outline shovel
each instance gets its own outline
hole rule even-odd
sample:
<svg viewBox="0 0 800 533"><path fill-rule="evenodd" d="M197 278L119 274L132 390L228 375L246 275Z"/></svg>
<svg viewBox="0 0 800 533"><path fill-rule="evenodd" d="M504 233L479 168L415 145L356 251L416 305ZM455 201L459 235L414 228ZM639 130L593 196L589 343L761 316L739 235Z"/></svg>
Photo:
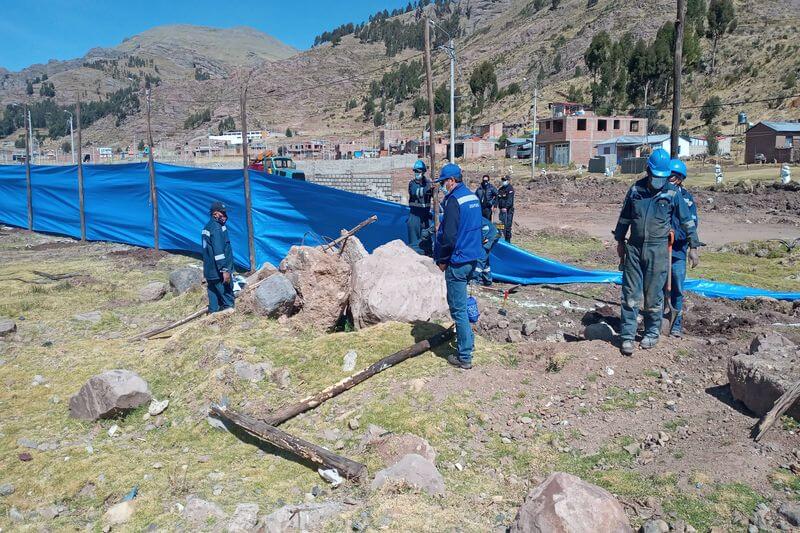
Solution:
<svg viewBox="0 0 800 533"><path fill-rule="evenodd" d="M668 238L668 256L667 261L668 265L667 278L666 284L664 290L664 306L666 311L668 311L669 325L669 330L670 332L677 317L677 312L673 307L671 303L672 273L672 253L674 241L674 231L670 230Z"/></svg>

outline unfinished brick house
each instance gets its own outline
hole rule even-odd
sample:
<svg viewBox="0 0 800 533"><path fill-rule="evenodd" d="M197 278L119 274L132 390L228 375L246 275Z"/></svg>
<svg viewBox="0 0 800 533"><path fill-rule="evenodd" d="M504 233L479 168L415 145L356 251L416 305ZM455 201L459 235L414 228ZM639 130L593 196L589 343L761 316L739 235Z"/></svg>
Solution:
<svg viewBox="0 0 800 533"><path fill-rule="evenodd" d="M565 102L549 104L552 116L538 120L538 131L536 141L538 162L565 166L571 164L588 166L589 160L595 153L594 147L598 142L625 135L643 135L647 130L647 119L624 115L598 116L580 104Z"/></svg>

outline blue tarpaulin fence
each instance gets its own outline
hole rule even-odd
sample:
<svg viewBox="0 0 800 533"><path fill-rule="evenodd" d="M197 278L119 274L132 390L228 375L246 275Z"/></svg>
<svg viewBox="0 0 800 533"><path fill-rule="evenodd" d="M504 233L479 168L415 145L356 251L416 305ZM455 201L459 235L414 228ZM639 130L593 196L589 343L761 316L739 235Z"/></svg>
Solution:
<svg viewBox="0 0 800 533"><path fill-rule="evenodd" d="M397 204L310 183L252 171L250 175L256 260L257 267L266 262L278 264L293 244L319 244L321 239L338 237L341 228L350 228L374 214L379 219L358 233L368 251L394 239L406 240L407 207ZM181 167L155 163L158 208L159 242L161 249L200 254L200 231L208 218L208 207L213 200L221 200L229 206L229 229L236 263L244 268L249 265L243 174L241 169L210 169ZM87 165L83 167L86 239L117 242L146 247L154 247L153 211L150 201L148 168L146 163L118 165ZM31 166L31 193L34 230L80 238L80 223L77 166ZM620 272L587 270L540 257L500 240L493 252L492 267L496 280L522 284L621 283ZM25 166L0 166L0 223L26 228L28 222ZM702 280L687 280L686 287L705 296L738 299L754 296L765 296L789 300L800 300L800 293L776 292Z"/></svg>

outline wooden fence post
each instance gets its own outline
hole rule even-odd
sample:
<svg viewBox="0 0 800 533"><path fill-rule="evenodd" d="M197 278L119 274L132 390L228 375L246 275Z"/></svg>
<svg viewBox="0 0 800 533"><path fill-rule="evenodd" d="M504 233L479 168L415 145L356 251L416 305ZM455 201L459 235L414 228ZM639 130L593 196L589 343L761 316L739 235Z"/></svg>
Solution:
<svg viewBox="0 0 800 533"><path fill-rule="evenodd" d="M78 157L77 162L79 205L81 240L85 242L86 238L85 210L84 197L83 166L82 165L82 137L81 114L81 103L80 98L78 98L76 107L77 137L78 142L77 153Z"/></svg>
<svg viewBox="0 0 800 533"><path fill-rule="evenodd" d="M31 184L31 166L30 161L31 157L32 127L29 108L26 104L25 109L25 119L28 125L25 137L26 163L26 193L28 229L32 231L33 229L32 191Z"/></svg>
<svg viewBox="0 0 800 533"><path fill-rule="evenodd" d="M246 102L247 84L249 81L249 76L243 82L240 98L242 131L242 140L243 172L245 199L246 219L248 235L248 245L250 268L253 272L257 268L255 255L254 236L254 231L252 213L252 203L249 173L248 138L246 108Z"/></svg>
<svg viewBox="0 0 800 533"><path fill-rule="evenodd" d="M146 111L148 138L148 160L149 176L150 198L152 206L152 211L154 230L154 250L159 251L159 227L158 202L153 155L153 143L151 125L151 92L149 82L146 83Z"/></svg>

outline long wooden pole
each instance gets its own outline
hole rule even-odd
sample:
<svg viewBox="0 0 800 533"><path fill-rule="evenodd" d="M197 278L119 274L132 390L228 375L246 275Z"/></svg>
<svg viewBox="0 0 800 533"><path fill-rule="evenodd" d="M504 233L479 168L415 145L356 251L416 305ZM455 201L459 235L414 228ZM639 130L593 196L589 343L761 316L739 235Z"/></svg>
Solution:
<svg viewBox="0 0 800 533"><path fill-rule="evenodd" d="M79 97L76 106L77 136L78 142L77 153L78 155L77 164L79 204L79 209L81 236L82 241L86 241L85 207L84 201L84 182L82 158L82 136L81 113L81 102Z"/></svg>
<svg viewBox="0 0 800 533"><path fill-rule="evenodd" d="M755 440L759 441L764 435L784 413L790 409L800 397L800 382L797 382L782 395L778 398L773 406L768 413L763 416L753 430Z"/></svg>
<svg viewBox="0 0 800 533"><path fill-rule="evenodd" d="M148 139L148 160L149 176L150 198L152 209L154 236L154 247L157 252L159 249L159 224L158 201L153 153L153 142L151 124L151 90L148 85L146 88L146 111Z"/></svg>
<svg viewBox="0 0 800 533"><path fill-rule="evenodd" d="M428 100L429 120L429 154L430 158L429 169L429 176L433 181L436 177L435 172L435 150L434 146L435 130L435 110L431 61L430 20L426 17L424 31L424 47L426 78L426 83ZM438 230L439 222L439 202L438 187L433 187L434 230Z"/></svg>
<svg viewBox="0 0 800 533"><path fill-rule="evenodd" d="M246 105L247 86L249 81L249 75L247 79L243 80L240 99L242 131L242 150L246 219L248 235L248 245L250 269L253 272L256 268L256 262L254 240L254 231L252 213L252 203L249 172L249 163L248 148L249 144L247 124Z"/></svg>
<svg viewBox="0 0 800 533"><path fill-rule="evenodd" d="M367 469L365 465L338 455L326 449L292 435L258 420L223 406L212 404L209 410L210 414L222 420L227 421L251 435L272 445L282 450L287 451L313 464L327 469L334 468L344 479L359 480L366 477Z"/></svg>
<svg viewBox="0 0 800 533"><path fill-rule="evenodd" d="M448 341L453 335L453 329L450 328L427 339L421 341L407 348L383 358L361 371L348 377L325 389L296 403L280 408L262 419L269 426L277 426L290 419L302 413L312 409L324 402L349 390L369 378L408 359L419 355Z"/></svg>
<svg viewBox="0 0 800 533"><path fill-rule="evenodd" d="M680 127L681 93L682 55L682 47L683 43L685 11L684 6L685 0L677 0L677 15L675 23L675 46L673 72L673 103L670 146L671 157L676 159L679 155L679 133Z"/></svg>
<svg viewBox="0 0 800 533"><path fill-rule="evenodd" d="M24 119L27 124L25 137L26 163L26 192L27 214L28 229L33 230L32 194L31 181L31 154L32 132L32 127L29 107L26 105L24 109L25 113Z"/></svg>
<svg viewBox="0 0 800 533"><path fill-rule="evenodd" d="M325 251L329 250L333 248L368 225L376 221L378 216L373 215L367 219L366 219L350 230L342 232L341 236L333 241L326 245L322 246L322 250Z"/></svg>

